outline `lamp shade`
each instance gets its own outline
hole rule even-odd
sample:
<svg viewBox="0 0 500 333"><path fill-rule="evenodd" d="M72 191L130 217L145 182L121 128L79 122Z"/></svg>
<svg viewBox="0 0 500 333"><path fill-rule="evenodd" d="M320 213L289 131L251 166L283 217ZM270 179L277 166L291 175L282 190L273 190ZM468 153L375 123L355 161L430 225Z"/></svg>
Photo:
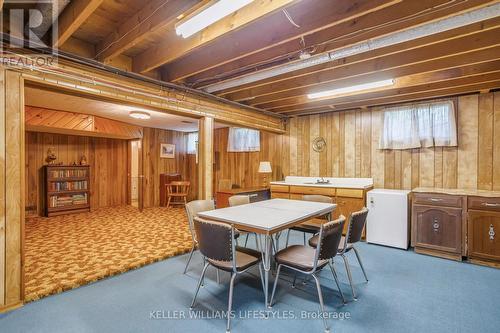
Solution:
<svg viewBox="0 0 500 333"><path fill-rule="evenodd" d="M272 172L271 165L269 161L260 162L260 163L258 171L260 173L270 173Z"/></svg>

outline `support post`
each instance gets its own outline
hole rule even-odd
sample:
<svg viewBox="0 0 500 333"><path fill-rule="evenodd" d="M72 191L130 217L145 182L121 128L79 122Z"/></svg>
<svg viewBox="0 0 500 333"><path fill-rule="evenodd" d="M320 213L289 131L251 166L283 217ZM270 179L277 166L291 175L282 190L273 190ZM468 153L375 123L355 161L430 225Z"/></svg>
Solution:
<svg viewBox="0 0 500 333"><path fill-rule="evenodd" d="M214 119L209 117L204 117L199 120L198 156L198 199L213 199L213 159Z"/></svg>
<svg viewBox="0 0 500 333"><path fill-rule="evenodd" d="M24 175L25 171L24 154L24 82L19 73L0 67L0 312L14 308L21 305L24 298L23 277L24 273L23 266L24 200L25 184Z"/></svg>

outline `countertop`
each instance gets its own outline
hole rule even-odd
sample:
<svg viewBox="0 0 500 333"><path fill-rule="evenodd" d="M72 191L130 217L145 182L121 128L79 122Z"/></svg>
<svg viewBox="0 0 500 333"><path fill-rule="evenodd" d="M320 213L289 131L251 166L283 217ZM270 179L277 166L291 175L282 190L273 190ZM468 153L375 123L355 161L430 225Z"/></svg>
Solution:
<svg viewBox="0 0 500 333"><path fill-rule="evenodd" d="M471 196L492 197L500 197L500 191L477 190L475 189L449 189L439 188L423 187L413 188L412 192L417 193L436 193L441 194L458 195Z"/></svg>
<svg viewBox="0 0 500 333"><path fill-rule="evenodd" d="M274 181L269 183L272 185L299 186L315 187L328 188L338 188L361 189L368 189L373 187L373 178L340 178L324 177L324 179L331 181L327 184L314 184L321 177L303 177L287 176L284 181Z"/></svg>

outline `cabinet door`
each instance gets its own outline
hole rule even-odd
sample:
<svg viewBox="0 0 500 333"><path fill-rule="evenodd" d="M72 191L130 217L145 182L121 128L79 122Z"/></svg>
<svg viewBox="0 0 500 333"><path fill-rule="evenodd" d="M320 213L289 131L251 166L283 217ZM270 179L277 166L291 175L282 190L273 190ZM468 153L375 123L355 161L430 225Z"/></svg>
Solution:
<svg viewBox="0 0 500 333"><path fill-rule="evenodd" d="M468 214L468 244L469 256L475 258L480 258L490 260L500 260L500 212L494 212L470 210Z"/></svg>
<svg viewBox="0 0 500 333"><path fill-rule="evenodd" d="M361 210L365 206L364 199L360 198L340 197L336 198L337 207L334 212L334 217L335 219L342 215L346 216L346 222L344 225L343 233L345 234L347 231L349 220L351 213Z"/></svg>
<svg viewBox="0 0 500 333"><path fill-rule="evenodd" d="M461 253L462 210L459 208L450 208L426 206L413 205L414 230L416 233L416 239L415 246L428 248L441 251L456 253Z"/></svg>

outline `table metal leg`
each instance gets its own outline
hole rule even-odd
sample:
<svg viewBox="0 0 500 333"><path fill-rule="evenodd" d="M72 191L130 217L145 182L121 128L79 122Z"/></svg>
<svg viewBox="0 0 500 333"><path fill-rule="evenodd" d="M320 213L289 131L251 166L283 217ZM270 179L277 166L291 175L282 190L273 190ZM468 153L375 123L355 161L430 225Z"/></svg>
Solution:
<svg viewBox="0 0 500 333"><path fill-rule="evenodd" d="M268 295L269 289L269 275L271 268L272 245L271 235L258 235L261 243L262 256L264 271L264 286L265 306L268 307L269 305ZM262 244L262 237L264 237L264 244Z"/></svg>

